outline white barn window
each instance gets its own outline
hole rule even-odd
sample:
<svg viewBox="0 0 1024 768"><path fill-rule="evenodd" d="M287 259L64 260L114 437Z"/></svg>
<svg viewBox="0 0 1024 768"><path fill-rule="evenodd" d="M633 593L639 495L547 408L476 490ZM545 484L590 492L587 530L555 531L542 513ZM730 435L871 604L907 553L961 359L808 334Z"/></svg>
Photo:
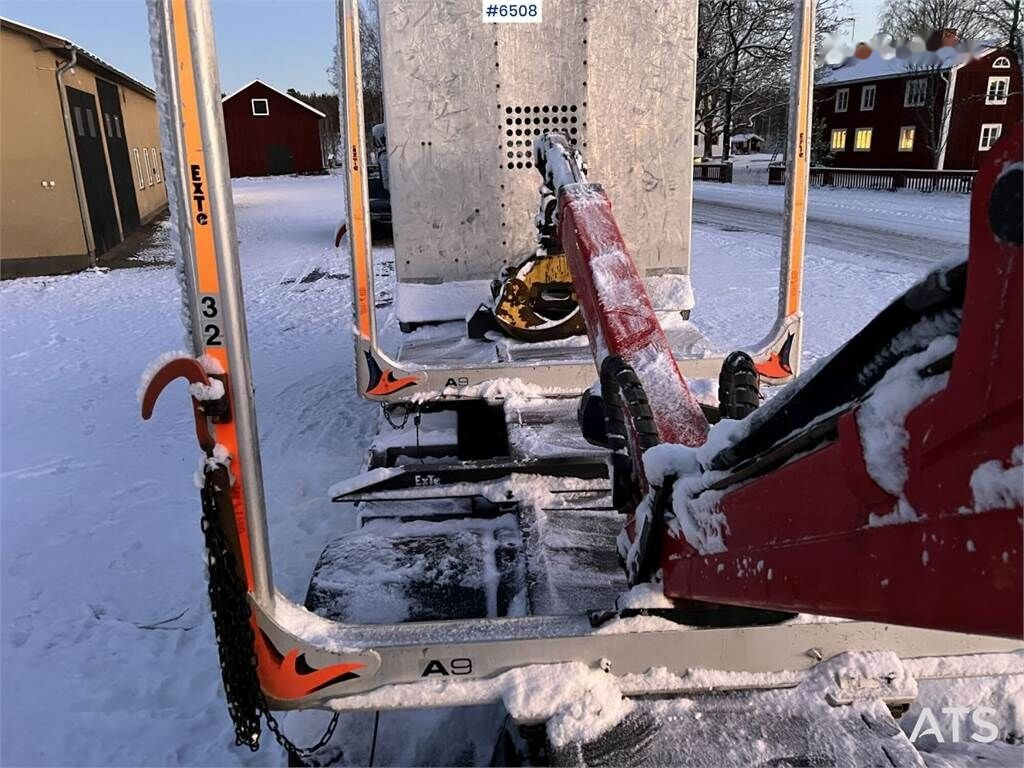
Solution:
<svg viewBox="0 0 1024 768"><path fill-rule="evenodd" d="M855 134L855 142L854 151L870 151L872 142L873 128L857 128Z"/></svg>
<svg viewBox="0 0 1024 768"><path fill-rule="evenodd" d="M1009 58L1005 56L1000 56L993 62L992 67L995 69L1009 69L1011 65Z"/></svg>
<svg viewBox="0 0 1024 768"><path fill-rule="evenodd" d="M923 106L926 101L928 86L927 79L916 79L908 80L906 86L904 104L905 107L912 107Z"/></svg>
<svg viewBox="0 0 1024 768"><path fill-rule="evenodd" d="M251 101L252 116L269 116L269 106L268 99L264 98L253 98Z"/></svg>
<svg viewBox="0 0 1024 768"><path fill-rule="evenodd" d="M1009 85L1009 76L995 76L988 78L985 103L988 105L1005 105L1007 102L1007 97Z"/></svg>
<svg viewBox="0 0 1024 768"><path fill-rule="evenodd" d="M870 85L862 87L861 96L861 103L860 107L861 111L870 111L874 109L876 98L876 85Z"/></svg>
<svg viewBox="0 0 1024 768"><path fill-rule="evenodd" d="M978 149L981 151L988 151L996 142L1001 134L1002 124L982 124Z"/></svg>

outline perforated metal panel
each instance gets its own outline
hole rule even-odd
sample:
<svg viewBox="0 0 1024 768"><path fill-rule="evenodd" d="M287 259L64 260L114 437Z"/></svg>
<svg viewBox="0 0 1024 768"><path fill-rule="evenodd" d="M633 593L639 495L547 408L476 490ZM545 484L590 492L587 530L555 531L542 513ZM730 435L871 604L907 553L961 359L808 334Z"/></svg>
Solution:
<svg viewBox="0 0 1024 768"><path fill-rule="evenodd" d="M696 2L654 3L644 0L544 0L542 24L482 23L477 0L380 0L385 100L397 269L400 280L429 282L492 278L504 264L518 262L532 251L540 177L532 166L531 142L538 133L555 127L576 141L590 167L590 179L604 185L612 198L615 214L642 273L688 272Z"/></svg>

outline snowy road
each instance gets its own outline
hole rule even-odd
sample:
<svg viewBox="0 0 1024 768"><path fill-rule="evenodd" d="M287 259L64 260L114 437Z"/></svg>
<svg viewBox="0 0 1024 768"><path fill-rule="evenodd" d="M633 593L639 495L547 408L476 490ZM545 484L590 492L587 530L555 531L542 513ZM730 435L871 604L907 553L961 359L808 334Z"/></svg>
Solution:
<svg viewBox="0 0 1024 768"><path fill-rule="evenodd" d="M201 557L197 493L191 481L198 460L182 386L171 387L151 423L140 422L135 392L141 372L156 355L183 346L175 277L168 266L0 283L2 350L1 517L3 706L0 723L0 763L7 765L281 765L281 752L272 745L256 755L236 748L220 687ZM300 602L312 567L326 539L351 524L351 512L326 500L328 485L357 471L377 420L376 409L356 396L353 385L349 270L331 242L343 201L336 176L239 180L234 187L270 517L274 570L281 589ZM698 224L694 232L694 264L698 306L693 318L724 348L761 337L774 313L779 237ZM921 261L812 244L806 264L807 359L832 351L920 274ZM907 200L906 226L927 227L932 200ZM966 231L966 204L948 213L949 221ZM883 194L861 207L882 209L893 199ZM170 248L165 238L153 255L166 258Z"/></svg>
<svg viewBox="0 0 1024 768"><path fill-rule="evenodd" d="M925 265L964 255L967 241L966 221L969 199L966 195L938 194L926 195L911 191L893 193L812 188L808 219L808 243L873 257L884 257ZM726 185L708 182L695 182L694 187L693 219L694 225L778 235L782 230L783 188L778 186Z"/></svg>

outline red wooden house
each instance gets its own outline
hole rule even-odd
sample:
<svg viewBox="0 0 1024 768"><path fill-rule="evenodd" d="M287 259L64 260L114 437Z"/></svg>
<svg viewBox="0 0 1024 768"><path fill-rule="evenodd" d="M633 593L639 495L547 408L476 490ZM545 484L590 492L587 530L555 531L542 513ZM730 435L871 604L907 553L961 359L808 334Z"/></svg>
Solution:
<svg viewBox="0 0 1024 768"><path fill-rule="evenodd" d="M1011 125L1022 118L1021 70L1011 49L988 47L969 53L946 47L901 58L886 58L876 51L864 58L851 57L843 65L820 72L815 89L815 130L822 126L833 157L832 165L844 168L977 170L981 157Z"/></svg>
<svg viewBox="0 0 1024 768"><path fill-rule="evenodd" d="M307 104L262 82L257 79L224 98L223 109L231 173L232 177L318 172L323 170L326 164L322 149L321 134L325 115Z"/></svg>

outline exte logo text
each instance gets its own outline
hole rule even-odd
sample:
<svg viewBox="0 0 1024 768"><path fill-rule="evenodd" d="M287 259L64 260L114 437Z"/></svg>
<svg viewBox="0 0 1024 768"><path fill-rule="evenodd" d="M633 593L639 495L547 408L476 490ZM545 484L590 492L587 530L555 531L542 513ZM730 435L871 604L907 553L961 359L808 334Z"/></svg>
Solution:
<svg viewBox="0 0 1024 768"><path fill-rule="evenodd" d="M201 167L197 164L190 165L190 173L192 185L192 198L196 207L195 221L200 225L206 225L208 222L208 215L204 209L206 198L204 190L204 184Z"/></svg>

